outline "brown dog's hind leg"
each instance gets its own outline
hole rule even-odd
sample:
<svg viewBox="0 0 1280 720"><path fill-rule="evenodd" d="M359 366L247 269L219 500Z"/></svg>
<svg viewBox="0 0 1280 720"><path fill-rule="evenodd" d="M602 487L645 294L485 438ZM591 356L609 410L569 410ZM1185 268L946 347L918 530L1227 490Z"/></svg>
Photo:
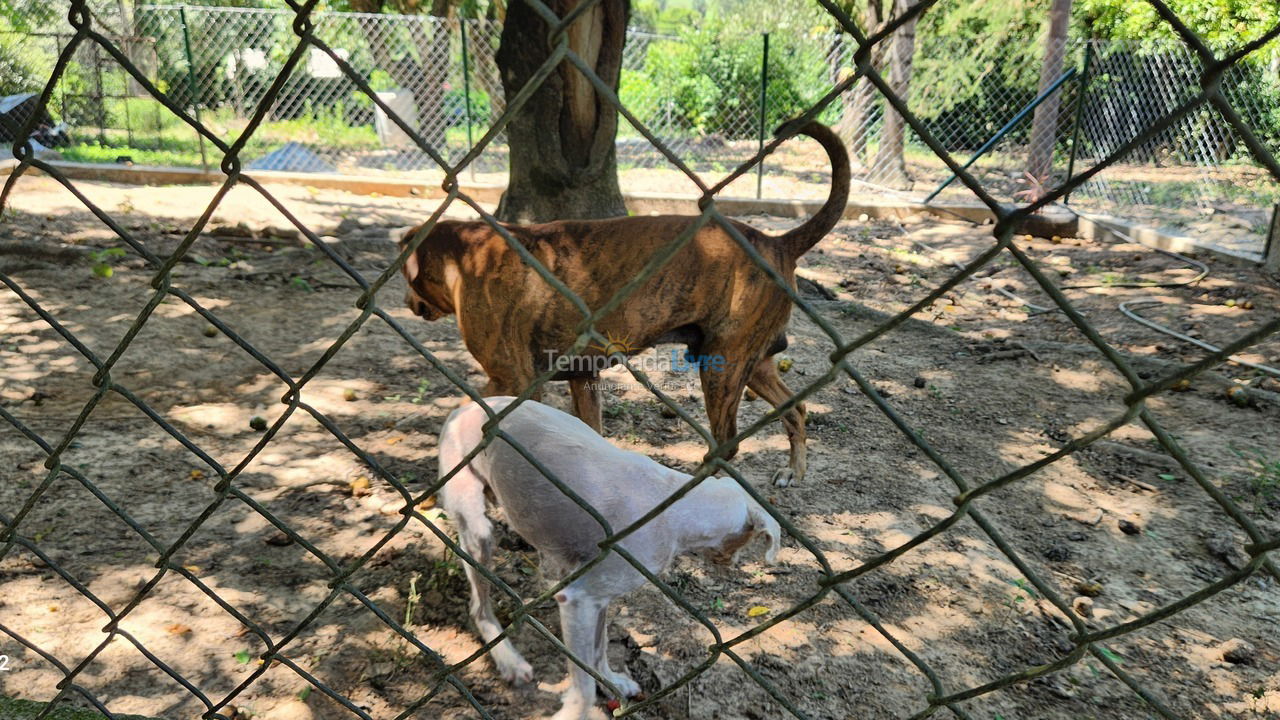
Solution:
<svg viewBox="0 0 1280 720"><path fill-rule="evenodd" d="M571 378L569 382L575 415L599 434L603 435L602 424L602 406L598 374L582 378Z"/></svg>
<svg viewBox="0 0 1280 720"><path fill-rule="evenodd" d="M704 367L700 372L705 405L712 434L717 443L723 443L737 434L736 416L746 383L748 366L739 360L729 360L718 370L713 367ZM716 346L708 344L703 350L708 357L717 356L732 358L725 350L725 345ZM724 456L726 460L731 458L738 452L736 448Z"/></svg>
<svg viewBox="0 0 1280 720"><path fill-rule="evenodd" d="M799 403L784 413L781 419L787 434L790 445L790 460L788 468L779 469L773 476L773 484L779 487L785 487L803 478L807 467L806 432L805 428L806 410L803 403ZM783 405L793 394L782 380L772 357L766 357L759 361L748 381L748 387L776 408Z"/></svg>

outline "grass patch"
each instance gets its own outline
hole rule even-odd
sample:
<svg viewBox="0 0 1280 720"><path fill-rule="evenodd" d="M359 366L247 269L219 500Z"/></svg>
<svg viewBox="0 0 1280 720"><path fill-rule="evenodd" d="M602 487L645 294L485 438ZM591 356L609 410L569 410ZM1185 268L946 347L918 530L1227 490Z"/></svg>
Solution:
<svg viewBox="0 0 1280 720"><path fill-rule="evenodd" d="M1269 458L1260 451L1246 451L1232 447L1234 453L1245 462L1247 467L1246 476L1253 493L1268 499L1275 498L1280 490L1280 457L1274 458Z"/></svg>

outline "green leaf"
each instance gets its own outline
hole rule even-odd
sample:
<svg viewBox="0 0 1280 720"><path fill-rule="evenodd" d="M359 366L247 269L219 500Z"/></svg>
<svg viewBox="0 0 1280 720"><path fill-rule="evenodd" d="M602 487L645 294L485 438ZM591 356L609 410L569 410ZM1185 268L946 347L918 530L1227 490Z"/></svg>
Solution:
<svg viewBox="0 0 1280 720"><path fill-rule="evenodd" d="M1175 475L1167 473L1162 473L1158 475L1159 479L1167 481L1174 481L1178 479Z"/></svg>
<svg viewBox="0 0 1280 720"><path fill-rule="evenodd" d="M1106 648L1099 648L1102 655L1113 662L1118 665L1123 664L1124 661L1120 655Z"/></svg>
<svg viewBox="0 0 1280 720"><path fill-rule="evenodd" d="M93 265L92 269L93 275L103 278L108 278L112 277L114 272L112 267L108 264L103 262Z"/></svg>
<svg viewBox="0 0 1280 720"><path fill-rule="evenodd" d="M238 664L244 665L249 663L251 656L247 650L241 650L232 655Z"/></svg>
<svg viewBox="0 0 1280 720"><path fill-rule="evenodd" d="M305 702L309 696L312 690L312 686L307 686L302 689L297 695L298 700Z"/></svg>

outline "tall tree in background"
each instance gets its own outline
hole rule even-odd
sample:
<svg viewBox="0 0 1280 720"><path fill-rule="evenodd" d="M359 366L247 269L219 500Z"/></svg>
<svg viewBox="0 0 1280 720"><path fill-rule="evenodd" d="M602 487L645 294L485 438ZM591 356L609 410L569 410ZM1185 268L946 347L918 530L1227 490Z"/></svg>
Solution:
<svg viewBox="0 0 1280 720"><path fill-rule="evenodd" d="M911 180L906 171L904 152L905 138L905 122L901 115L886 104L879 146L874 166L882 169L885 184L891 187L904 189L909 188ZM894 94L905 103L909 96L911 71L914 57L917 16L913 16L894 33L889 53L889 76L888 83ZM915 5L917 0L894 0L895 16L899 16Z"/></svg>
<svg viewBox="0 0 1280 720"><path fill-rule="evenodd" d="M1053 150L1056 144L1061 92L1055 92L1038 106L1034 113L1028 150L1027 173L1033 181L1041 185L1046 184L1052 169ZM1045 44L1038 89L1039 94L1045 92L1062 73L1071 14L1072 0L1051 0L1048 29L1045 34Z"/></svg>
<svg viewBox="0 0 1280 720"><path fill-rule="evenodd" d="M878 95L874 86L865 78L860 78L852 89L842 94L841 98L843 109L840 120L835 129L841 137L847 138L849 153L856 162L865 167L867 160L867 147L873 120L872 108ZM864 0L860 9L863 28L869 36L877 32L883 27L888 10L884 6L885 0ZM891 42L880 42L872 48L870 61L875 69L882 68ZM837 74L831 78L834 84L845 79ZM836 42L847 42L843 33L836 37ZM846 7L853 13L858 13L858 8Z"/></svg>
<svg viewBox="0 0 1280 720"><path fill-rule="evenodd" d="M617 179L616 155L617 109L596 93L589 80L566 60L543 82L508 125L509 181L496 215L502 220L513 222L537 222L558 219L579 219L613 217L627 214ZM579 17L567 30L569 46L614 90L618 87L630 0L603 0ZM524 0L516 0L510 4L496 58L508 104L549 56L546 23ZM576 7L579 0L550 0L549 7L562 17Z"/></svg>

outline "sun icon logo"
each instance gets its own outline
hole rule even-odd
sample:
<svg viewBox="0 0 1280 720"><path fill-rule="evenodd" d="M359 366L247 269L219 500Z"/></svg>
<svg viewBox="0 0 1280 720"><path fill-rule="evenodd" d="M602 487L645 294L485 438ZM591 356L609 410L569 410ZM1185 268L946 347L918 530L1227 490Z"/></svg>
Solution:
<svg viewBox="0 0 1280 720"><path fill-rule="evenodd" d="M603 355L608 356L621 355L625 356L631 354L633 351L629 344L629 339L626 335L616 336L611 332L606 332L606 338L607 342L604 345L594 344L588 346L589 348L599 350Z"/></svg>

